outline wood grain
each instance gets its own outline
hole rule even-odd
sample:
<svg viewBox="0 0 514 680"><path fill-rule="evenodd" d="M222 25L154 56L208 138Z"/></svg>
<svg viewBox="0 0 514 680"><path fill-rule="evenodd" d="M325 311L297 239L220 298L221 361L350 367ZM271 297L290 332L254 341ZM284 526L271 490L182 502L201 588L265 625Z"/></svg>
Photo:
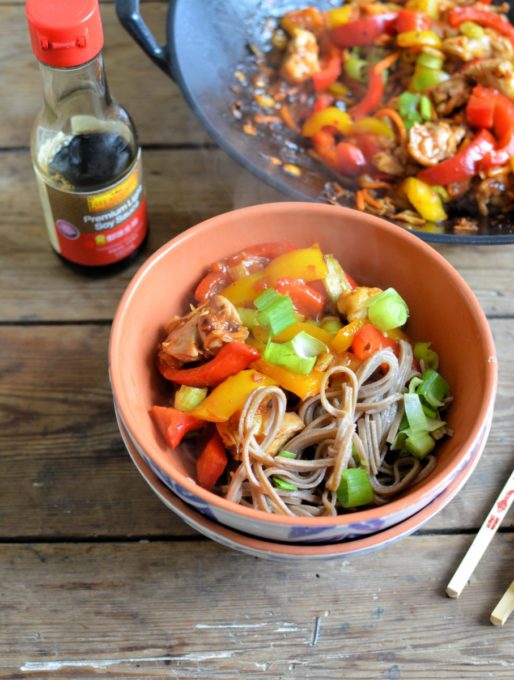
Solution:
<svg viewBox="0 0 514 680"><path fill-rule="evenodd" d="M197 144L210 140L203 129L189 110L178 87L147 57L120 25L115 14L114 4L106 4L102 9L105 43L104 54L108 81L112 94L129 112L134 119L142 144ZM30 141L30 132L36 115L42 105L42 86L38 65L31 50L23 5L8 3L0 5L0 65L2 69L2 88L4 94L0 100L0 148L27 147ZM163 2L145 3L143 10L144 19L159 41L165 40L164 29L168 5Z"/></svg>
<svg viewBox="0 0 514 680"><path fill-rule="evenodd" d="M0 176L0 188L3 198L3 218L0 227L2 246L0 250L0 321L111 320L119 298L138 265L109 280L85 278L68 270L50 250L28 153L2 153L3 171ZM244 170L221 150L182 150L164 149L145 152L144 161L151 231L145 257L179 232L207 218L236 207L271 201L285 200L283 196ZM439 248L446 258L456 266L473 289L486 313L493 316L514 316L514 280L512 273L514 246L504 245L491 247ZM72 303L80 298L80 304Z"/></svg>
<svg viewBox="0 0 514 680"><path fill-rule="evenodd" d="M102 677L289 678L415 679L442 678L458 680L511 679L514 672L511 629L491 627L488 615L510 580L504 573L511 564L514 535L498 535L463 597L457 601L444 597L444 586L468 542L467 536L415 537L368 555L321 563L276 563L233 553L212 543L159 543L3 545L0 567L3 633L0 639L0 678Z"/></svg>
<svg viewBox="0 0 514 680"><path fill-rule="evenodd" d="M0 448L2 452L3 470L0 480L0 538L49 538L189 535L193 533L161 505L139 477L123 448L114 418L107 372L108 326L81 325L77 326L46 326L0 327ZM463 490L445 510L423 527L423 531L470 530L479 527L512 467L514 432L514 367L503 359L514 341L511 321L496 320L492 323L500 357L500 386L496 406L494 424L487 447L477 469ZM513 516L505 520L504 527L513 527Z"/></svg>

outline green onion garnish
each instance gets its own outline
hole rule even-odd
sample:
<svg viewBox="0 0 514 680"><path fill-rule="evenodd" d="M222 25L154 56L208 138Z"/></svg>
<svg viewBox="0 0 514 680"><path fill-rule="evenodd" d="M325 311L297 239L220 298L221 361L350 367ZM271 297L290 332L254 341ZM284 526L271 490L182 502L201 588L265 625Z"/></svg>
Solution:
<svg viewBox="0 0 514 680"><path fill-rule="evenodd" d="M421 383L416 390L419 395L423 397L426 402L431 406L435 408L443 406L444 400L447 396L450 388L448 383L446 381L438 372L433 369L428 369L423 374Z"/></svg>
<svg viewBox="0 0 514 680"><path fill-rule="evenodd" d="M185 385L181 385L175 394L174 403L175 408L183 412L189 412L201 404L206 397L208 392L208 388L198 388Z"/></svg>
<svg viewBox="0 0 514 680"><path fill-rule="evenodd" d="M282 450L279 454L279 456L291 459L296 459L296 454L293 452L288 451L286 450Z"/></svg>
<svg viewBox="0 0 514 680"><path fill-rule="evenodd" d="M316 357L302 357L297 354L292 346L290 341L286 343L275 343L269 340L263 354L264 360L268 362L285 368L295 373L302 375L308 375L312 370L316 362Z"/></svg>
<svg viewBox="0 0 514 680"><path fill-rule="evenodd" d="M439 54L427 51L422 51L418 57L416 63L421 66L427 67L438 71L441 70L444 62L444 56Z"/></svg>
<svg viewBox="0 0 514 680"><path fill-rule="evenodd" d="M276 335L290 326L296 321L296 316L291 298L286 295L282 295L273 289L268 289L255 299L254 303L259 311L257 318L259 324L270 329L272 335Z"/></svg>
<svg viewBox="0 0 514 680"><path fill-rule="evenodd" d="M411 432L418 432L427 431L428 428L427 419L424 413L419 395L414 393L405 393L403 398L404 402L405 414L408 422L409 428Z"/></svg>
<svg viewBox="0 0 514 680"><path fill-rule="evenodd" d="M409 315L409 310L407 304L394 288L388 288L370 299L368 310L368 317L371 323L383 332L399 327L405 324Z"/></svg>
<svg viewBox="0 0 514 680"><path fill-rule="evenodd" d="M405 449L414 456L420 459L424 458L427 454L431 452L435 446L435 440L426 432L417 432L410 435L405 441Z"/></svg>
<svg viewBox="0 0 514 680"><path fill-rule="evenodd" d="M345 72L350 78L359 82L364 82L366 74L366 68L368 64L365 60L359 58L355 50L352 50L344 63L344 68Z"/></svg>
<svg viewBox="0 0 514 680"><path fill-rule="evenodd" d="M351 508L369 504L373 502L374 495L373 491L367 470L361 467L343 469L340 483L337 492L337 497L341 506L345 508Z"/></svg>
<svg viewBox="0 0 514 680"><path fill-rule="evenodd" d="M302 331L293 337L290 342L296 353L300 356L308 358L312 357L316 357L325 352L329 352L327 345L320 340L316 338L304 331Z"/></svg>
<svg viewBox="0 0 514 680"><path fill-rule="evenodd" d="M294 491L299 490L297 486L285 480L280 477L274 476L273 478L273 482L276 487L281 489L284 490Z"/></svg>
<svg viewBox="0 0 514 680"><path fill-rule="evenodd" d="M329 333L334 334L344 326L341 321L338 317L334 316L327 316L321 319L320 327Z"/></svg>
<svg viewBox="0 0 514 680"><path fill-rule="evenodd" d="M349 291L352 289L350 284L340 263L333 255L327 254L323 258L327 268L327 274L323 282L328 295L332 302L336 303L342 292Z"/></svg>
<svg viewBox="0 0 514 680"><path fill-rule="evenodd" d="M415 358L424 363L426 369L431 368L435 370L438 368L439 363L439 359L438 354L434 351L430 349L431 343L421 342L417 342L414 347L414 354Z"/></svg>
<svg viewBox="0 0 514 680"><path fill-rule="evenodd" d="M420 100L420 109L421 117L425 120L432 120L432 106L429 97L425 95L421 95Z"/></svg>

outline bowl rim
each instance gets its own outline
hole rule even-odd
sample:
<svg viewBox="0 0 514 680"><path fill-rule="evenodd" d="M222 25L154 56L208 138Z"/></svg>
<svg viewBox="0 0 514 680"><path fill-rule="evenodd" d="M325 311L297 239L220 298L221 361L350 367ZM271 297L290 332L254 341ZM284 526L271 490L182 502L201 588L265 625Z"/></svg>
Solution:
<svg viewBox="0 0 514 680"><path fill-rule="evenodd" d="M117 305L111 329L108 352L111 389L125 426L141 447L166 473L175 482L191 494L223 511L245 517L249 520L271 523L289 527L299 525L318 528L366 522L385 517L403 511L412 504L412 492L406 494L382 506L335 516L309 517L288 516L268 513L238 504L203 488L190 476L176 471L172 464L152 443L150 436L140 437L134 431L127 416L130 411L123 392L116 389L121 379L118 374L121 369L116 362L116 347L120 344L125 314L145 275L160 263L161 259L180 244L199 238L204 234L212 231L226 219L227 215L244 220L247 215L273 212L275 216L291 211L316 213L321 219L324 213L334 216L334 211L338 211L342 219L347 218L359 222L368 222L377 229L390 233L393 237L416 246L422 253L434 260L446 273L453 285L463 290L472 314L478 321L479 332L486 351L485 381L478 415L453 461L453 469L459 470L468 453L476 444L489 411L493 407L497 386L497 360L493 336L486 317L473 291L459 272L439 253L415 235L378 217L349 208L318 203L285 201L259 204L228 211L209 218L185 230L164 244L143 263L133 276ZM419 500L439 492L445 485L448 474L437 470L423 480L423 486L412 491L422 493Z"/></svg>

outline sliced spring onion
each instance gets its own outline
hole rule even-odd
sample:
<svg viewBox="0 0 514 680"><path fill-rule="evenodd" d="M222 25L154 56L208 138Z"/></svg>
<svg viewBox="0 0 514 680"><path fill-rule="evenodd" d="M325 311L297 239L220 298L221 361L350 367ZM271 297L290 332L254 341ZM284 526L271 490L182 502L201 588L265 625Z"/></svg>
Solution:
<svg viewBox="0 0 514 680"><path fill-rule="evenodd" d="M244 326L251 327L259 325L258 318L258 311L253 309L238 307L237 310L239 317L241 321Z"/></svg>
<svg viewBox="0 0 514 680"><path fill-rule="evenodd" d="M403 299L394 288L389 288L370 299L368 310L368 317L371 323L383 332L402 326L406 323L409 315L409 310L407 305Z"/></svg>
<svg viewBox="0 0 514 680"><path fill-rule="evenodd" d="M208 388L198 388L185 385L181 385L175 394L174 403L175 408L183 412L190 412L202 403L206 397L208 392Z"/></svg>
<svg viewBox="0 0 514 680"><path fill-rule="evenodd" d="M427 419L424 413L419 395L414 393L405 393L403 398L404 402L405 413L408 423L410 431L414 433L418 432L427 431L428 428Z"/></svg>
<svg viewBox="0 0 514 680"><path fill-rule="evenodd" d="M427 454L431 452L435 446L435 440L426 432L415 432L405 440L405 449L414 456L420 459L424 458Z"/></svg>
<svg viewBox="0 0 514 680"><path fill-rule="evenodd" d="M364 82L366 75L366 69L368 65L366 61L359 58L355 51L352 51L344 63L344 71L350 78L359 82Z"/></svg>
<svg viewBox="0 0 514 680"><path fill-rule="evenodd" d="M345 508L350 508L365 505L372 503L374 496L373 490L367 470L361 467L343 469L340 483L337 492L337 497L341 506Z"/></svg>
<svg viewBox="0 0 514 680"><path fill-rule="evenodd" d="M292 346L290 341L286 343L276 343L268 341L263 354L263 359L272 364L284 367L293 372L302 375L308 375L313 369L317 359L317 356L307 357L302 357L297 354Z"/></svg>
<svg viewBox="0 0 514 680"><path fill-rule="evenodd" d="M286 329L296 321L296 316L291 298L287 295L283 295L272 289L268 289L255 299L254 303L259 311L257 318L259 324L270 329L272 334L275 335Z"/></svg>
<svg viewBox="0 0 514 680"><path fill-rule="evenodd" d="M421 383L417 389L417 393L424 398L427 403L434 408L442 407L443 401L448 395L450 388L447 382L438 372L433 369L428 369L423 374Z"/></svg>
<svg viewBox="0 0 514 680"><path fill-rule="evenodd" d="M437 410L428 405L422 401L422 405L423 411L427 417L427 419L436 419L438 415Z"/></svg>
<svg viewBox="0 0 514 680"><path fill-rule="evenodd" d="M419 342L414 345L414 355L416 359L423 362L426 369L431 368L435 370L439 367L439 359L438 354L434 351L430 349L431 343Z"/></svg>
<svg viewBox="0 0 514 680"><path fill-rule="evenodd" d="M329 333L334 334L338 332L343 326L343 325L339 317L333 316L327 316L322 319L321 318L320 327Z"/></svg>
<svg viewBox="0 0 514 680"><path fill-rule="evenodd" d="M420 100L420 111L421 117L425 120L432 120L432 105L429 97L425 95L421 95Z"/></svg>
<svg viewBox="0 0 514 680"><path fill-rule="evenodd" d="M293 452L288 451L286 450L282 450L279 454L279 456L292 459L296 459L296 454Z"/></svg>
<svg viewBox="0 0 514 680"><path fill-rule="evenodd" d="M413 377L410 382L408 386L408 389L409 393L413 393L417 391L417 389L423 382L422 378L417 377Z"/></svg>
<svg viewBox="0 0 514 680"><path fill-rule="evenodd" d="M472 39L479 39L483 37L484 33L484 29L479 24L472 21L466 21L461 24L459 29L462 34L466 37Z"/></svg>
<svg viewBox="0 0 514 680"><path fill-rule="evenodd" d="M345 273L338 260L332 254L327 254L323 258L327 268L327 274L323 282L331 301L336 303L342 292L351 291L351 286L346 277Z"/></svg>
<svg viewBox="0 0 514 680"><path fill-rule="evenodd" d="M273 476L273 482L276 487L285 490L295 491L298 490L298 487L282 478L281 477Z"/></svg>
<svg viewBox="0 0 514 680"><path fill-rule="evenodd" d="M428 49L421 52L416 61L420 66L424 66L432 69L439 70L442 68L444 61L444 54L436 50L430 50Z"/></svg>
<svg viewBox="0 0 514 680"><path fill-rule="evenodd" d="M329 351L328 347L324 342L304 331L302 331L293 337L290 343L298 356L307 358L319 356L321 354Z"/></svg>
<svg viewBox="0 0 514 680"><path fill-rule="evenodd" d="M421 121L421 116L418 110L418 106L420 95L406 91L399 96L399 112L407 129L410 129L414 123Z"/></svg>

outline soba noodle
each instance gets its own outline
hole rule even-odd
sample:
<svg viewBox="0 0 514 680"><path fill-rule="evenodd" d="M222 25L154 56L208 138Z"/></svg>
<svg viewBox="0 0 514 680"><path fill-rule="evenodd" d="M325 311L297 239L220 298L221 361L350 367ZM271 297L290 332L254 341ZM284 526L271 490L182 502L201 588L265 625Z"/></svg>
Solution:
<svg viewBox="0 0 514 680"><path fill-rule="evenodd" d="M376 505L381 505L426 476L435 467L435 457L430 455L423 460L409 456L388 460L388 454L396 437L403 414L403 397L410 379L418 374L413 368L413 353L410 343L401 340L398 359L390 348L378 351L361 365L356 372L345 366L334 366L325 372L319 394L302 403L296 411L306 426L282 447L296 458L268 454L268 449L280 430L287 409L287 398L282 389L275 386L260 387L254 390L246 401L239 420L240 462L226 490L227 499L271 513L295 516L336 515L337 489L343 470L358 465L368 470ZM272 483L275 476L292 486L291 490L278 487ZM261 433L262 413L267 413L265 432Z"/></svg>

